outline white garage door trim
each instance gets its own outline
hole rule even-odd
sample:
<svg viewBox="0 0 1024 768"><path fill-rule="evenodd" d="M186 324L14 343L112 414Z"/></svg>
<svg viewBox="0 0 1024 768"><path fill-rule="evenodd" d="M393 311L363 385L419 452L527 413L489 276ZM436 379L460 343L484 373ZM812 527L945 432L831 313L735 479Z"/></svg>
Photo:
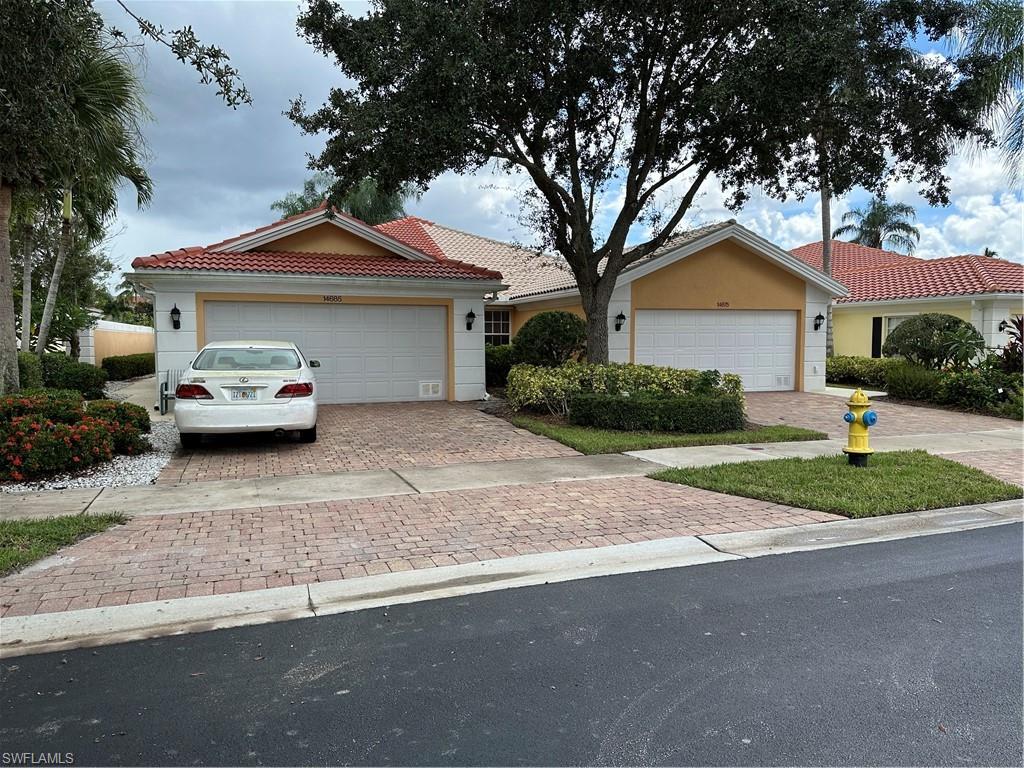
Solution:
<svg viewBox="0 0 1024 768"><path fill-rule="evenodd" d="M323 304L288 302L207 301L204 309L206 342L245 339L267 339L295 342L307 359L318 359L322 365L315 372L320 403L399 402L446 399L447 390L447 308L439 305L345 304Z"/></svg>
<svg viewBox="0 0 1024 768"><path fill-rule="evenodd" d="M635 342L635 362L683 368L712 369L741 375L746 391L793 391L796 365L797 315L796 311L766 310L645 310L636 311Z"/></svg>

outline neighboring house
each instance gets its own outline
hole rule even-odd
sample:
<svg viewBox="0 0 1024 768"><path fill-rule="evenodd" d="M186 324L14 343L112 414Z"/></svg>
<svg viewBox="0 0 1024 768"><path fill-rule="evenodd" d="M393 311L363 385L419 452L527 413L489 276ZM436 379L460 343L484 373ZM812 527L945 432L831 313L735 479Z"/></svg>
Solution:
<svg viewBox="0 0 1024 768"><path fill-rule="evenodd" d="M924 259L833 239L832 276L849 288L849 295L836 299L833 308L833 327L835 354L880 357L885 337L906 318L923 313L942 313L954 315L972 323L984 337L987 346L994 348L1006 344L1007 336L1000 326L1006 319L1024 313L1024 265L998 258L972 255ZM817 269L821 268L822 242L816 242L793 249L793 254Z"/></svg>
<svg viewBox="0 0 1024 768"><path fill-rule="evenodd" d="M182 369L205 343L216 340L276 339L296 341L307 357L320 360L321 403L441 399L474 400L484 396L484 344L508 342L529 316L555 307L582 314L572 275L556 258L410 217L372 227L322 206L211 246L188 248L133 260L133 281L154 295L158 372ZM842 285L732 221L681 233L654 254L632 265L620 276L608 316L610 359L737 372L749 390L821 390L824 386L824 332L819 319L832 297L846 295ZM177 309L179 328L174 328L171 311Z"/></svg>

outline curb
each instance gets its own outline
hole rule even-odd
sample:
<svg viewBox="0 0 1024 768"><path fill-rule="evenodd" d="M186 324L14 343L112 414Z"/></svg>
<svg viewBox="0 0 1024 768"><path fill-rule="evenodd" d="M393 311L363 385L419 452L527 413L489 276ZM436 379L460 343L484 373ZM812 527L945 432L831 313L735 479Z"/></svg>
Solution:
<svg viewBox="0 0 1024 768"><path fill-rule="evenodd" d="M834 522L748 532L672 538L632 544L512 557L496 560L248 592L197 597L0 619L0 658L125 642L150 638L283 621L491 591L618 574L656 570L961 531L1020 522L1024 505L1019 499L1007 502L945 509L887 517Z"/></svg>

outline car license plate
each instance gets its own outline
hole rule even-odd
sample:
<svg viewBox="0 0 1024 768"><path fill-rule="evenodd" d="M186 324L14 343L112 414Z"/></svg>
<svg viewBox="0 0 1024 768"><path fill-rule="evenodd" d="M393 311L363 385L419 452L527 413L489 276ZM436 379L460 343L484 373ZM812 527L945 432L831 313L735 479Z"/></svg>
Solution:
<svg viewBox="0 0 1024 768"><path fill-rule="evenodd" d="M257 390L254 388L235 388L231 390L231 401L255 401L257 398Z"/></svg>

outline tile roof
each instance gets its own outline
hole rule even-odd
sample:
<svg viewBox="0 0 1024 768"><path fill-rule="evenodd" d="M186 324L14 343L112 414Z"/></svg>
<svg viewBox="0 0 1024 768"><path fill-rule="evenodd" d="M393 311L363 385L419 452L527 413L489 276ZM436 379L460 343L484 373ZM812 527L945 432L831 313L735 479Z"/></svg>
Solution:
<svg viewBox="0 0 1024 768"><path fill-rule="evenodd" d="M334 275L346 277L402 278L464 280L500 280L500 273L450 259L419 261L397 256L369 256L362 254L350 254L262 251L210 251L202 247L181 249L147 257L136 258L132 263L132 267L146 269L195 270L293 274Z"/></svg>
<svg viewBox="0 0 1024 768"><path fill-rule="evenodd" d="M575 276L562 258L443 226L426 220L407 217L378 227L388 227L391 233L400 239L426 237L438 246L447 258L455 258L498 271L509 288L498 295L499 300L512 300L536 297L576 288ZM704 236L735 223L730 220L688 230L675 235L659 248L644 258L628 266L625 271L636 268L648 261ZM421 235L413 224L417 224L424 230Z"/></svg>
<svg viewBox="0 0 1024 768"><path fill-rule="evenodd" d="M134 259L131 267L141 269L236 271L267 273L331 275L358 277L470 280L501 280L500 272L467 263L458 258L448 258L424 230L424 221L410 217L374 227L376 231L404 246L412 248L430 258L423 260L415 260L398 255L382 256L355 253L351 254L276 251L259 251L223 250L225 246L263 232L267 232L311 213L327 212L326 200L320 206L209 246L195 246ZM363 223L332 208L332 214Z"/></svg>
<svg viewBox="0 0 1024 768"><path fill-rule="evenodd" d="M1024 265L1003 259L976 255L965 255L934 259L924 259L839 241L833 241L833 276L850 289L850 296L835 299L837 303L850 303L992 293L1024 293ZM821 268L821 241L796 248L791 253L817 269Z"/></svg>

